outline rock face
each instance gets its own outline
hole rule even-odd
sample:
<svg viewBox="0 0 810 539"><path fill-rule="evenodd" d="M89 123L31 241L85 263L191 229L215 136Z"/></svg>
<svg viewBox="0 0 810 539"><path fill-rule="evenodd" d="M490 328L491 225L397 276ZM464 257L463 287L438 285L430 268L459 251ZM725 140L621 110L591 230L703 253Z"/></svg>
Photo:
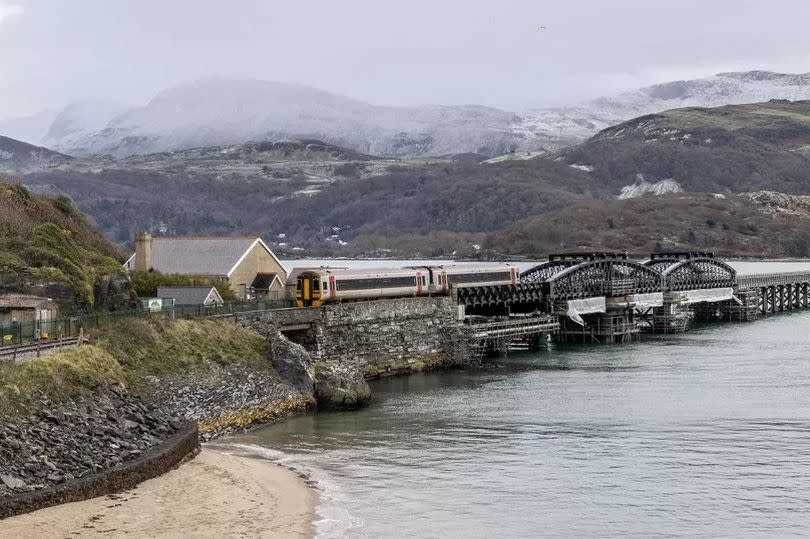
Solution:
<svg viewBox="0 0 810 539"><path fill-rule="evenodd" d="M316 369L316 380L314 384L315 395L319 409L328 410L349 410L362 408L371 400L371 389L359 371L351 369L331 368L326 368L321 370Z"/></svg>
<svg viewBox="0 0 810 539"><path fill-rule="evenodd" d="M128 278L122 274L115 275L103 275L94 285L94 296L97 309L108 310L122 310L134 308L138 297L132 288L132 284Z"/></svg>
<svg viewBox="0 0 810 539"><path fill-rule="evenodd" d="M274 366L281 377L303 392L314 394L319 409L357 409L367 404L371 397L371 391L361 372L352 366L347 367L335 362L321 362L315 363L310 353L301 345L292 342L279 332L275 331L269 335L273 357Z"/></svg>
<svg viewBox="0 0 810 539"><path fill-rule="evenodd" d="M4 418L0 424L0 497L38 490L114 467L134 458L176 433L180 425L177 418L172 417L128 392L121 385L112 385L82 400L56 404L43 398L36 412L27 417Z"/></svg>
<svg viewBox="0 0 810 539"><path fill-rule="evenodd" d="M313 361L310 355L303 346L292 342L273 326L268 336L271 346L272 362L279 376L302 392L312 393L314 380L313 372Z"/></svg>

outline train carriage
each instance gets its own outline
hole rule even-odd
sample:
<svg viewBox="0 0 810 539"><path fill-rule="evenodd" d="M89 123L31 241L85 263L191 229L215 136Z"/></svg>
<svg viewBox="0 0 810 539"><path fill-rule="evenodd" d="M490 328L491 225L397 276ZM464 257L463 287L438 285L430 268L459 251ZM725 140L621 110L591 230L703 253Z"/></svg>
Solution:
<svg viewBox="0 0 810 539"><path fill-rule="evenodd" d="M428 272L423 269L395 268L379 268L375 269L313 269L300 272L296 279L296 305L300 307L319 306L326 302L348 301L392 297L404 297L421 295L428 292Z"/></svg>
<svg viewBox="0 0 810 539"><path fill-rule="evenodd" d="M514 284L518 281L519 273L515 265L503 264L470 265L428 266L423 267L429 272L429 293L434 294L447 293L451 287L468 286L488 286L510 284Z"/></svg>
<svg viewBox="0 0 810 539"><path fill-rule="evenodd" d="M449 289L466 286L491 286L517 283L518 279L518 269L510 264L482 265L417 266L402 268L349 269L337 268L301 268L293 271L288 282L290 288L295 287L295 295L296 305L300 307L319 306L329 302L350 301L369 299L449 294Z"/></svg>

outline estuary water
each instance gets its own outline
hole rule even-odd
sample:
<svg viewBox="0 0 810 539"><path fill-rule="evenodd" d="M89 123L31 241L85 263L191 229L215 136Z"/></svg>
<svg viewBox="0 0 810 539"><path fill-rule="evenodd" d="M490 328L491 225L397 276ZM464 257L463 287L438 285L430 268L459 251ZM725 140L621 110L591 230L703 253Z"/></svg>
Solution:
<svg viewBox="0 0 810 539"><path fill-rule="evenodd" d="M374 382L372 405L358 412L327 413L297 418L229 440L239 451L271 458L311 474L323 492L317 526L319 537L629 537L810 536L810 311L774 316L754 322L717 324L678 335L647 338L638 344L589 347L552 347L541 352L509 355L489 370L427 373Z"/></svg>

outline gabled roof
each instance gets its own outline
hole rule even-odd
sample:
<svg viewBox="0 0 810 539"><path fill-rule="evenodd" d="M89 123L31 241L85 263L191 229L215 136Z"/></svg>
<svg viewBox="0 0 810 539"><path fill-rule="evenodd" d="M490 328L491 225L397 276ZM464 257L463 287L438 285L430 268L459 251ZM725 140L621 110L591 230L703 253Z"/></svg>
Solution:
<svg viewBox="0 0 810 539"><path fill-rule="evenodd" d="M280 266L280 261L264 242L260 238L252 237L152 237L151 265L154 270L166 274L201 275L229 277L257 244L270 254ZM130 270L134 262L134 254L124 264Z"/></svg>
<svg viewBox="0 0 810 539"><path fill-rule="evenodd" d="M280 278L277 273L258 273L254 279L250 286L253 289L259 290L270 289L273 285L274 282L279 282L279 284L283 286L284 284Z"/></svg>
<svg viewBox="0 0 810 539"><path fill-rule="evenodd" d="M196 287L190 286L186 287L180 286L178 287L157 287L157 294L159 298L173 298L176 305L203 305L211 303L223 303L222 297L214 287Z"/></svg>

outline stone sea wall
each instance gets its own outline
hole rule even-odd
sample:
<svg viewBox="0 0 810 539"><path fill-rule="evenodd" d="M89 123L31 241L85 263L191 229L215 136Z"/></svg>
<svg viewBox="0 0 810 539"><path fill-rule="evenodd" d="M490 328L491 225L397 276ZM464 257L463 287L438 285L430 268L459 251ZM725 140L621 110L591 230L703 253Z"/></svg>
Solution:
<svg viewBox="0 0 810 539"><path fill-rule="evenodd" d="M303 393L313 393L319 409L349 409L362 407L372 396L366 380L383 376L416 372L448 364L446 345L447 330L454 325L457 312L455 303L448 297L421 297L332 304L319 309L289 309L233 315L229 319L238 325L254 330L270 339L273 350L273 364L284 379L293 384Z"/></svg>
<svg viewBox="0 0 810 539"><path fill-rule="evenodd" d="M184 421L126 391L121 385L113 384L81 399L55 404L44 398L30 415L4 419L0 427L0 518L70 501L76 501L125 489L168 471L199 446L196 423Z"/></svg>
<svg viewBox="0 0 810 539"><path fill-rule="evenodd" d="M324 361L350 367L361 372L365 378L420 371L440 365L444 361L445 330L452 324L455 313L455 303L448 297L409 298L337 304L324 307L321 320L314 328L316 346L310 352L316 361Z"/></svg>

